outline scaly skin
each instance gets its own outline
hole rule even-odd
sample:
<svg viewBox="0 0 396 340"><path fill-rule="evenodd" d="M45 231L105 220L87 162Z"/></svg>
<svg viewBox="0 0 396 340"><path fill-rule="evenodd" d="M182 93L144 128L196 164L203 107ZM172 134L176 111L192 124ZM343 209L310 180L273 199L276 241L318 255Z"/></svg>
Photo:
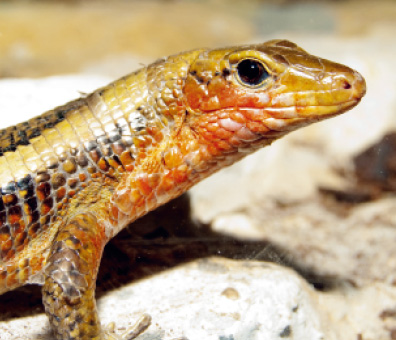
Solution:
<svg viewBox="0 0 396 340"><path fill-rule="evenodd" d="M288 41L276 40L262 44L213 50L196 50L160 60L84 97L16 126L0 131L0 182L1 188L0 211L0 294L28 283L43 284L43 302L52 327L58 339L101 339L106 337L100 326L94 296L96 276L105 244L125 226L150 211L181 194L205 177L298 128L343 113L356 105L365 94L365 83L360 74L345 66L315 57Z"/></svg>

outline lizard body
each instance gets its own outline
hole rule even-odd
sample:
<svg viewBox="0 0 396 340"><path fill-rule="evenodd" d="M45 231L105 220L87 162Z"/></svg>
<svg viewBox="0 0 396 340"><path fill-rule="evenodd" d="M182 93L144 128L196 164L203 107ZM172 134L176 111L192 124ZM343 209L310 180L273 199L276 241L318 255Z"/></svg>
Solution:
<svg viewBox="0 0 396 340"><path fill-rule="evenodd" d="M0 294L28 283L43 284L43 302L52 327L58 339L101 339L106 336L101 329L94 298L96 278L104 245L125 226L150 211L176 197L207 176L300 127L343 113L358 104L365 92L365 82L359 73L345 66L310 55L293 43L283 40L274 40L261 44L212 50L200 49L161 59L90 94L28 121L0 131Z"/></svg>

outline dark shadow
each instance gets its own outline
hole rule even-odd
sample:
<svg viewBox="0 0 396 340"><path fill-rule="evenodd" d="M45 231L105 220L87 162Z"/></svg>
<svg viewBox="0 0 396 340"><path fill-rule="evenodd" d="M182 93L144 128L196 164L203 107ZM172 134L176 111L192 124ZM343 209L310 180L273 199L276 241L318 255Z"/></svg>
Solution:
<svg viewBox="0 0 396 340"><path fill-rule="evenodd" d="M183 263L197 259L212 256L219 256L234 259L247 259L274 262L294 269L316 288L320 290L329 290L341 282L342 278L320 276L294 259L288 251L266 241L245 241L213 232L210 226L198 222L191 217L190 200L187 193L159 208L140 219L122 231L106 246L102 260L97 282L97 296L99 297L108 291L121 286L129 282L138 280ZM0 320L5 320L17 317L32 315L44 311L41 301L41 287L31 285L23 287L14 291L8 292L0 296Z"/></svg>

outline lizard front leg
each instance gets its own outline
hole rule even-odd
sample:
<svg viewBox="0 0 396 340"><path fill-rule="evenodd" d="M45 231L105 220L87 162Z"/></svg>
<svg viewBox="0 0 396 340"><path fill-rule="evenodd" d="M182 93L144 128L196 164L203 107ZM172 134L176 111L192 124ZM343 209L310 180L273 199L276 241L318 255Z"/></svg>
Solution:
<svg viewBox="0 0 396 340"><path fill-rule="evenodd" d="M73 218L60 229L53 243L44 273L45 281L43 288L43 302L52 327L58 339L102 339L102 332L96 307L95 296L96 279L101 257L106 240L103 227L98 222L96 217L90 213L81 213Z"/></svg>
<svg viewBox="0 0 396 340"><path fill-rule="evenodd" d="M43 302L52 328L58 339L77 339L81 340L90 339L123 340L132 340L145 331L151 322L151 317L145 314L131 327L123 334L119 336L115 335L114 330L102 331L96 307L95 296L96 279L104 246L106 242L104 228L92 213L80 213L70 220L65 226L61 228L54 241L44 274L46 279L43 288Z"/></svg>

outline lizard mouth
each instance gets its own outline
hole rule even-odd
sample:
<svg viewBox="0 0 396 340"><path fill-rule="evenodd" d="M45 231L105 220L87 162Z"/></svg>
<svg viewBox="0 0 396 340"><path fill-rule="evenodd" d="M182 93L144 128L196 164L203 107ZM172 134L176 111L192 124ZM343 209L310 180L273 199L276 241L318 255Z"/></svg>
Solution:
<svg viewBox="0 0 396 340"><path fill-rule="evenodd" d="M349 110L355 106L360 102L361 98L356 98L343 102L335 104L325 105L313 105L302 107L295 106L297 116L302 118L311 117L324 118L322 119L333 117L331 116L337 115Z"/></svg>
<svg viewBox="0 0 396 340"><path fill-rule="evenodd" d="M259 122L259 121L266 120L270 118L282 120L289 120L291 119L311 121L313 119L322 120L340 114L354 107L360 102L360 98L355 98L350 100L334 104L324 105L312 105L302 106L294 105L279 107L274 107L252 108L247 107L243 108L238 108L238 110L251 120Z"/></svg>
<svg viewBox="0 0 396 340"><path fill-rule="evenodd" d="M267 117L262 120L262 124L272 132L264 132L267 136L280 133L283 134L294 130L300 127L312 124L313 123L336 116L351 109L359 103L360 99L357 98L333 105L313 105L301 107L296 106L292 106L280 108L272 108L258 109L265 111ZM257 111L256 116L257 118Z"/></svg>

